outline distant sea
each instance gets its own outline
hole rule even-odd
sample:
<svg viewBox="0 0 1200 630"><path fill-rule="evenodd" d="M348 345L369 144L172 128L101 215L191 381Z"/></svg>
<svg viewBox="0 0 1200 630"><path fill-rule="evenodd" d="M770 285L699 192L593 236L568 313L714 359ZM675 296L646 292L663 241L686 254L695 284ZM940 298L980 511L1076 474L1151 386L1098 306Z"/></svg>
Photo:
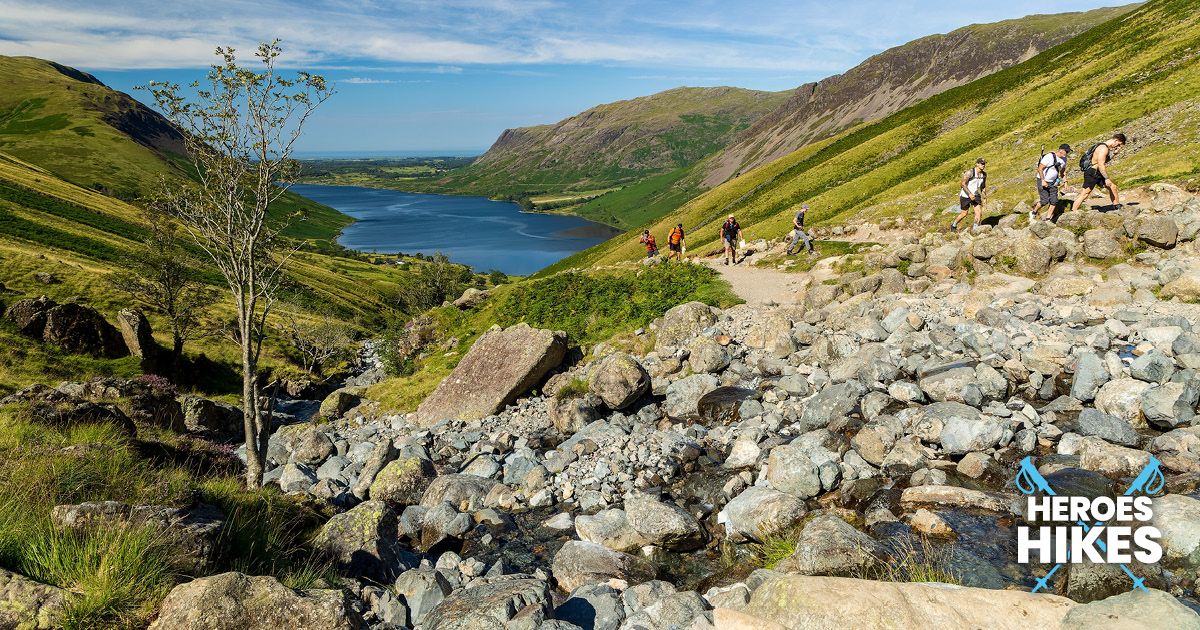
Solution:
<svg viewBox="0 0 1200 630"><path fill-rule="evenodd" d="M297 184L290 187L293 192L336 209L357 221L345 229L337 242L351 249L365 252L423 254L443 253L451 260L484 272L496 269L511 275L529 275L571 254L608 240L620 232L614 228L572 216L523 212L516 203L495 201L482 197L409 193L392 190L361 187Z"/></svg>
<svg viewBox="0 0 1200 630"><path fill-rule="evenodd" d="M296 159L305 160L330 159L377 159L400 158L437 157L472 157L480 155L487 149L443 149L438 150L348 151L296 151L293 155Z"/></svg>

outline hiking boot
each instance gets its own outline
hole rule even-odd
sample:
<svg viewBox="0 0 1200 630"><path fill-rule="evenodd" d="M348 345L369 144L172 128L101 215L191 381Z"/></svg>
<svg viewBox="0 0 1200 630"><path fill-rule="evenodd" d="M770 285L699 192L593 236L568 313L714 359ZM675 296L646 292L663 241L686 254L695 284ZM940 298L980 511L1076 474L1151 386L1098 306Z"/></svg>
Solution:
<svg viewBox="0 0 1200 630"><path fill-rule="evenodd" d="M958 231L958 227L957 224L952 222L950 225L950 231L953 233Z"/></svg>
<svg viewBox="0 0 1200 630"><path fill-rule="evenodd" d="M1038 217L1034 211L1030 210L1028 214L1028 217L1029 223L1033 223L1037 221Z"/></svg>

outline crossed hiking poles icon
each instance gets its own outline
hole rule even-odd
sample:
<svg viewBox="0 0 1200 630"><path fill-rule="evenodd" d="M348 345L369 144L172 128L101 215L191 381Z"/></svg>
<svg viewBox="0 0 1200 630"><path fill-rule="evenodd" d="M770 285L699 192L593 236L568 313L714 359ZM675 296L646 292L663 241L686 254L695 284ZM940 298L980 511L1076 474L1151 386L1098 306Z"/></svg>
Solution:
<svg viewBox="0 0 1200 630"><path fill-rule="evenodd" d="M1165 479L1160 469L1160 461L1152 455L1148 463L1125 491L1123 496L1131 496L1138 493L1153 495L1161 491L1165 483ZM1055 492L1033 464L1031 457L1027 456L1021 462L1016 481L1017 488L1023 495L1030 496L1038 492L1051 496L1057 496ZM1057 562L1045 576L1038 578L1032 592L1036 592L1048 587L1048 583L1063 564ZM1148 592L1143 579L1138 577L1122 562L1119 567L1134 581L1131 590L1138 589ZM1085 533L1096 527L1104 527L1104 521L1097 521L1090 526L1082 521L1076 521ZM1101 540L1097 539L1095 543L1101 551L1107 551L1107 545Z"/></svg>

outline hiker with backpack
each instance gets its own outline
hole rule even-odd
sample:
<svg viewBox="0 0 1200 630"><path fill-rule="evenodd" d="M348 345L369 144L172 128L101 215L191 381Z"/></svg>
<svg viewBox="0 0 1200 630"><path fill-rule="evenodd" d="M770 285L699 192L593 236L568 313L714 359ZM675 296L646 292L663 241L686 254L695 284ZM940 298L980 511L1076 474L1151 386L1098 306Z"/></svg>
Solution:
<svg viewBox="0 0 1200 630"><path fill-rule="evenodd" d="M1111 202L1116 206L1120 206L1119 190L1109 176L1108 167L1111 161L1126 143L1126 136L1122 133L1115 133L1110 139L1093 146L1081 157L1080 166L1083 173L1083 189L1072 204L1071 211L1077 211L1088 198L1096 187L1104 186L1108 191Z"/></svg>
<svg viewBox="0 0 1200 630"><path fill-rule="evenodd" d="M1071 147L1064 143L1054 152L1045 153L1039 161L1037 168L1038 196L1038 201L1034 207L1029 213L1029 222L1034 222L1040 216L1039 212L1043 207L1047 207L1046 220L1052 220L1056 211L1060 186L1063 181L1067 164L1066 158L1072 151Z"/></svg>
<svg viewBox="0 0 1200 630"><path fill-rule="evenodd" d="M791 256L797 245L802 239L807 253L811 255L815 251L811 237L804 230L804 221L806 213L810 207L806 204L802 204L799 210L793 219L793 229L791 233L791 239L785 254Z"/></svg>
<svg viewBox="0 0 1200 630"><path fill-rule="evenodd" d="M655 238L648 230L644 230L639 242L647 247L647 259L658 255L658 251Z"/></svg>
<svg viewBox="0 0 1200 630"><path fill-rule="evenodd" d="M683 262L682 253L685 246L684 244L685 236L684 231L682 227L682 223L678 223L672 230L668 237L668 241L669 253L667 257L667 261L674 257Z"/></svg>
<svg viewBox="0 0 1200 630"><path fill-rule="evenodd" d="M724 223L721 228L721 236L724 244L725 260L725 265L729 265L731 259L735 265L738 261L736 255L738 244L743 240L742 231L740 226L732 213Z"/></svg>
<svg viewBox="0 0 1200 630"><path fill-rule="evenodd" d="M975 163L963 176L960 182L960 212L952 222L949 229L953 232L957 232L959 222L967 216L970 210L974 207L974 218L973 229L977 229L980 225L982 220L982 210L986 200L986 160L980 156Z"/></svg>

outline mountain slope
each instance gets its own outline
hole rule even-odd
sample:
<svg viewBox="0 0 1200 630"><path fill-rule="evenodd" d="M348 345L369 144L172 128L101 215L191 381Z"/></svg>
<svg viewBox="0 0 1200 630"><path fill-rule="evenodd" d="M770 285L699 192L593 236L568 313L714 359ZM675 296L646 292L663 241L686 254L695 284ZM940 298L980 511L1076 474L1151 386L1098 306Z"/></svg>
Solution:
<svg viewBox="0 0 1200 630"><path fill-rule="evenodd" d="M507 195L534 192L582 191L607 188L687 166L716 151L763 114L773 110L787 98L788 94L727 87L707 88L677 88L649 96L600 105L554 124L505 130L488 151L468 167L454 171L431 186L434 190L450 190L497 195Z"/></svg>
<svg viewBox="0 0 1200 630"><path fill-rule="evenodd" d="M155 191L163 179L182 180L187 177L182 136L162 115L124 93L109 88L90 74L50 61L28 57L0 56L0 152L41 168L70 183L128 201L146 197ZM289 228L289 236L330 242L351 219L332 209L291 194L282 198L274 209L281 212L301 211L306 219Z"/></svg>
<svg viewBox="0 0 1200 630"><path fill-rule="evenodd" d="M1031 198L1033 168L1041 149L1065 141L1081 149L1120 128L1133 140L1113 166L1118 181L1125 184L1194 177L1200 170L1200 9L1190 0L1154 0L1018 65L948 91L873 123L863 124L742 175L698 197L652 226L654 232L665 236L669 226L682 221L690 231L689 250L699 253L716 244L718 226L726 214L737 213L749 238L778 237L790 229L791 208L803 201L812 204L811 223L835 223L884 216L915 217L951 206L957 193L957 177L979 155L988 157L994 212ZM631 233L565 260L544 272L638 257L639 248Z"/></svg>
<svg viewBox="0 0 1200 630"><path fill-rule="evenodd" d="M922 38L877 54L847 72L798 87L785 104L763 117L705 166L704 186L712 187L737 174L772 161L859 122L871 122L951 88L962 85L1028 59L1087 30L1133 9L1135 5L1053 15L1037 15L999 22L965 27L946 34Z"/></svg>

